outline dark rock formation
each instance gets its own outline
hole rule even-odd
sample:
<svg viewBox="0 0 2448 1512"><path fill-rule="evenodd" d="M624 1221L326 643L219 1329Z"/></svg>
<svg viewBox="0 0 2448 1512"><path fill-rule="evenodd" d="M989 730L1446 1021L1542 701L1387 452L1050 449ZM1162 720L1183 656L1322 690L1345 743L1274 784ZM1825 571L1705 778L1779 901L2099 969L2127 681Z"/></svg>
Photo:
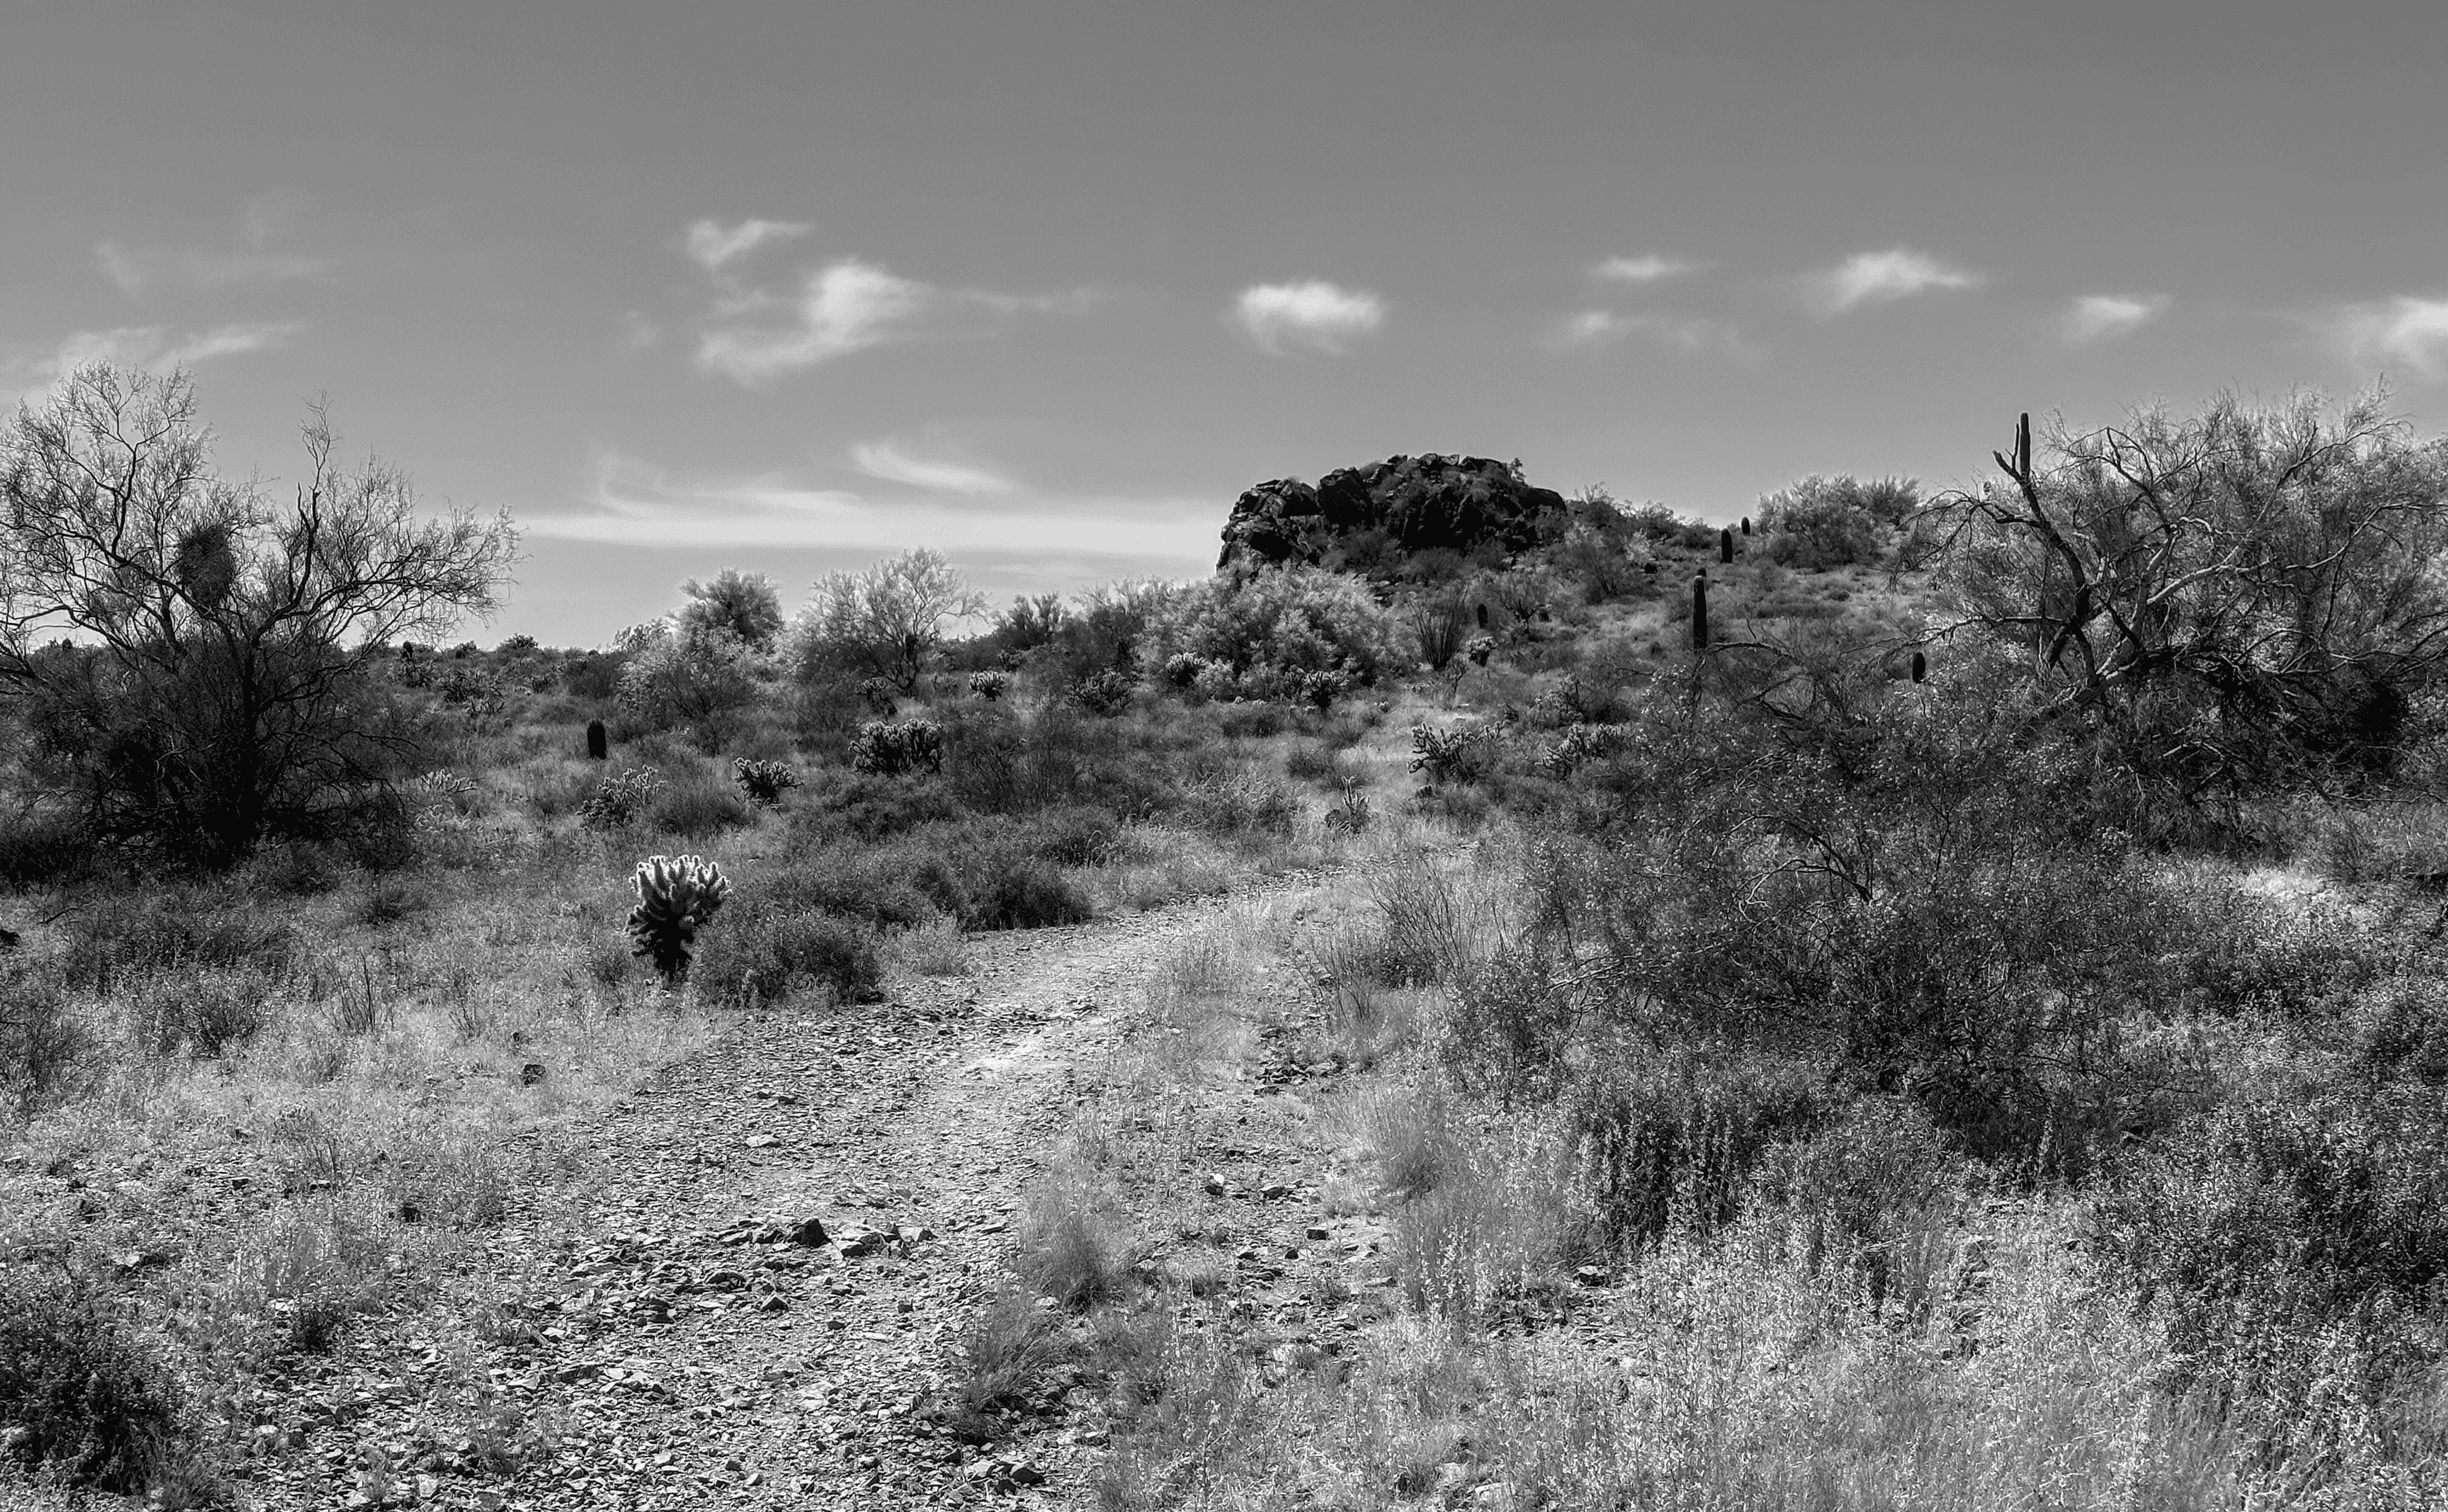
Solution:
<svg viewBox="0 0 2448 1512"><path fill-rule="evenodd" d="M1515 463L1432 454L1403 456L1329 473L1313 487L1295 479L1275 480L1251 488L1236 501L1224 528L1219 569L1298 563L1334 566L1347 555L1381 558L1388 551L1406 555L1441 549L1465 555L1486 545L1513 553L1537 544L1544 524L1563 520L1567 504L1558 492L1526 485Z"/></svg>

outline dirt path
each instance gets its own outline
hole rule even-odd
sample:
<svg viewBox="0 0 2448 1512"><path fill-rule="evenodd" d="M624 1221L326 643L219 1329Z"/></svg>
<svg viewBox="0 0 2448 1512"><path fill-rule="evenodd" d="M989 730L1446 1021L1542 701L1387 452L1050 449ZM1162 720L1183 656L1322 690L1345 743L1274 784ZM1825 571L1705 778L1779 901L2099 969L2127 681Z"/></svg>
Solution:
<svg viewBox="0 0 2448 1512"><path fill-rule="evenodd" d="M838 1015L769 1014L740 1021L702 1053L667 1070L595 1125L550 1140L577 1198L561 1223L504 1233L489 1248L516 1318L541 1337L507 1347L476 1389L498 1399L506 1434L551 1429L556 1444L508 1477L462 1478L432 1463L394 1411L377 1384L347 1433L318 1433L325 1455L355 1439L347 1480L298 1476L272 1505L415 1504L526 1507L935 1506L992 1498L1008 1504L1070 1504L1094 1449L1049 1441L1018 1464L938 1439L910 1407L943 1378L969 1310L996 1289L1023 1184L1065 1118L1074 1067L1100 1055L1167 947L1224 907L1220 899L1096 924L973 942L968 977L903 983L889 1003ZM797 1225L819 1218L833 1242L811 1246ZM389 1473L363 1474L365 1459L392 1462Z"/></svg>

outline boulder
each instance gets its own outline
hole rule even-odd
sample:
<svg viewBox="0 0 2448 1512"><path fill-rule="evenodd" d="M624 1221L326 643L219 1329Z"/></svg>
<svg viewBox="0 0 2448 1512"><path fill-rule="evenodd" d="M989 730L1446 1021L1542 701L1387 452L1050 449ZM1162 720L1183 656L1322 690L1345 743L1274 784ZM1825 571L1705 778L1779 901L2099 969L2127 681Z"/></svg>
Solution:
<svg viewBox="0 0 2448 1512"><path fill-rule="evenodd" d="M1510 554L1527 548L1566 517L1567 504L1559 492L1527 485L1517 463L1433 454L1401 456L1328 473L1314 488L1294 478L1260 484L1237 499L1224 528L1219 569L1248 569L1294 562L1333 566L1343 548L1372 542L1405 555L1443 549L1465 555L1489 545Z"/></svg>

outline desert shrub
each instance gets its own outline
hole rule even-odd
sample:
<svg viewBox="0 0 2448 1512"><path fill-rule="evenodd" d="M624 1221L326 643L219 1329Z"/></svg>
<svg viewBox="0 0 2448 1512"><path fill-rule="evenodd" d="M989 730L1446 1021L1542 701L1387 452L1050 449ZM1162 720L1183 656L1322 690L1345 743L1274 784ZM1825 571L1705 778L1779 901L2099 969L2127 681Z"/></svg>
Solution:
<svg viewBox="0 0 2448 1512"><path fill-rule="evenodd" d="M19 1265L0 1275L0 1423L9 1426L0 1449L28 1468L47 1469L80 1486L130 1494L145 1491L150 1473L168 1457L182 1434L182 1395L164 1365L137 1340L124 1317L98 1293L57 1273L42 1276Z"/></svg>
<svg viewBox="0 0 2448 1512"><path fill-rule="evenodd" d="M1093 917L1093 909L1085 896L1049 862L1016 849L992 851L963 866L962 893L957 913L965 929L983 931L1042 928L1084 923Z"/></svg>
<svg viewBox="0 0 2448 1512"><path fill-rule="evenodd" d="M244 910L213 909L193 894L140 900L122 896L93 899L71 915L67 927L67 946L61 959L62 981L69 986L106 995L120 985L182 967L246 970L270 978L287 973L299 950L296 936L284 922Z"/></svg>
<svg viewBox="0 0 2448 1512"><path fill-rule="evenodd" d="M727 1006L751 1006L809 987L821 988L836 1004L870 1003L881 999L881 968L873 929L856 920L822 911L790 908L751 892L726 912L721 928L706 930L689 977L701 996Z"/></svg>
<svg viewBox="0 0 2448 1512"><path fill-rule="evenodd" d="M1456 589L1422 595L1411 605L1405 622L1412 651L1433 672L1442 672L1462 652L1476 624L1469 597Z"/></svg>
<svg viewBox="0 0 2448 1512"><path fill-rule="evenodd" d="M90 864L91 841L82 825L68 814L38 813L0 820L0 886L21 889L51 885L73 879Z"/></svg>
<svg viewBox="0 0 2448 1512"><path fill-rule="evenodd" d="M725 568L709 582L688 581L682 588L689 601L677 618L681 631L726 636L757 653L772 651L785 622L776 587L766 575Z"/></svg>
<svg viewBox="0 0 2448 1512"><path fill-rule="evenodd" d="M932 720L915 718L902 721L871 720L862 726L850 746L849 757L853 770L866 775L889 775L940 771L943 763L943 730Z"/></svg>
<svg viewBox="0 0 2448 1512"><path fill-rule="evenodd" d="M1051 1393L1050 1377L1072 1354L1071 1343L1057 1314L1039 1306L1029 1293L1011 1291L986 1305L963 1335L960 1347L963 1368L958 1392L959 1412L949 1414L943 1426L955 1437L981 1444L1003 1436L1006 1429L992 1414L1026 1411Z"/></svg>
<svg viewBox="0 0 2448 1512"><path fill-rule="evenodd" d="M999 709L968 708L945 722L945 769L952 791L965 807L982 813L1020 813L1049 807L1089 805L1137 819L1170 806L1173 791L1160 740L1126 722L1089 717L1065 700L1051 700L1024 718Z"/></svg>
<svg viewBox="0 0 2448 1512"><path fill-rule="evenodd" d="M2132 1160L2096 1208L2098 1248L2132 1275L2140 1300L2162 1311L2180 1386L2208 1388L2265 1455L2327 1456L2380 1424L2387 1458L2418 1461L2447 1448L2438 1423L2391 1426L2389 1409L2448 1357L2448 1120L2436 1083L2399 1080L2373 1084L2348 1072L2311 1067L2265 1079L2242 1098L2193 1119Z"/></svg>
<svg viewBox="0 0 2448 1512"><path fill-rule="evenodd" d="M1895 478L1864 481L1849 477L1828 478L1813 475L1761 499L1759 506L1762 548L1769 561L1788 567L1822 568L1876 562L1885 553L1896 532L1918 504L1918 483Z"/></svg>
<svg viewBox="0 0 2448 1512"><path fill-rule="evenodd" d="M959 794L946 780L930 775L885 775L855 774L844 780L830 773L817 785L817 791L791 815L790 827L794 839L822 846L845 839L870 843L885 840L927 824L958 819L966 813Z"/></svg>
<svg viewBox="0 0 2448 1512"><path fill-rule="evenodd" d="M1109 811L1083 805L1070 805L1042 811L1029 816L1024 825L1029 852L1041 858L1066 867L1095 866L1110 860L1121 845L1121 825Z"/></svg>
<svg viewBox="0 0 2448 1512"><path fill-rule="evenodd" d="M607 774L592 794L580 805L580 821L585 828L605 831L624 828L641 820L667 784L659 770L650 766L637 766Z"/></svg>
<svg viewBox="0 0 2448 1512"><path fill-rule="evenodd" d="M99 1047L57 984L41 975L21 970L0 975L0 1099L20 1121L71 1100L84 1084Z"/></svg>
<svg viewBox="0 0 2448 1512"><path fill-rule="evenodd" d="M734 761L735 779L752 802L762 807L780 807L784 792L799 786L798 775L784 762L777 760L755 760L743 758Z"/></svg>
<svg viewBox="0 0 2448 1512"><path fill-rule="evenodd" d="M1210 773L1184 785L1182 817L1201 832L1222 839L1258 835L1290 836L1301 809L1292 793L1265 773L1244 769Z"/></svg>
<svg viewBox="0 0 2448 1512"><path fill-rule="evenodd" d="M778 909L797 912L822 912L861 921L876 928L916 927L947 910L944 899L958 900L959 890L948 865L938 858L931 867L917 856L895 847L872 851L852 845L795 856L758 884Z"/></svg>
<svg viewBox="0 0 2448 1512"><path fill-rule="evenodd" d="M645 729L660 731L687 726L708 750L716 750L733 733L741 713L755 702L758 695L755 654L752 647L725 630L694 622L680 623L660 621L622 632L627 658L620 678L619 699L622 709Z"/></svg>
<svg viewBox="0 0 2448 1512"><path fill-rule="evenodd" d="M1104 1194L1090 1187L1077 1173L1058 1168L1042 1181L1023 1212L1014 1263L1021 1277L1037 1294L1053 1298L1057 1304L1080 1311L1120 1294L1137 1252L1135 1241Z"/></svg>
<svg viewBox="0 0 2448 1512"><path fill-rule="evenodd" d="M1752 1177L1756 1200L1772 1206L1784 1245L1808 1274L1842 1268L1858 1276L1873 1305L1896 1306L1907 1317L1925 1321L1941 1277L1937 1269L1956 1175L1945 1141L1920 1108L1894 1099L1865 1099L1832 1115L1826 1126L1798 1140L1769 1148Z"/></svg>
<svg viewBox="0 0 2448 1512"><path fill-rule="evenodd" d="M1308 673L1343 672L1361 684L1370 684L1393 662L1394 623L1356 578L1303 566L1263 570L1246 579L1215 578L1192 587L1173 605L1152 632L1165 662L1180 653L1231 668L1246 695L1265 698L1296 696L1299 677Z"/></svg>
<svg viewBox="0 0 2448 1512"><path fill-rule="evenodd" d="M1653 1242L1671 1233L1708 1234L1734 1220L1754 1194L1753 1177L1777 1146L1808 1140L1833 1122L1838 1100L1808 1064L1783 1057L1693 1050L1677 1055L1612 1056L1573 1079L1561 1097L1562 1113L1579 1154L1575 1184L1593 1206L1598 1237L1608 1248Z"/></svg>
<svg viewBox="0 0 2448 1512"><path fill-rule="evenodd" d="M647 822L658 831L692 837L702 837L753 822L755 815L739 793L693 764L684 778L664 785L655 795L646 812Z"/></svg>
<svg viewBox="0 0 2448 1512"><path fill-rule="evenodd" d="M131 1029L138 1043L154 1053L166 1055L182 1050L195 1059L217 1059L250 1043L269 1024L265 982L252 973L209 969L161 973L136 988L129 1005Z"/></svg>
<svg viewBox="0 0 2448 1512"><path fill-rule="evenodd" d="M845 671L883 680L889 693L912 691L943 644L947 623L962 615L984 612L985 603L939 553L921 547L877 563L863 572L835 571L816 581L813 600L794 623L794 653L804 677Z"/></svg>

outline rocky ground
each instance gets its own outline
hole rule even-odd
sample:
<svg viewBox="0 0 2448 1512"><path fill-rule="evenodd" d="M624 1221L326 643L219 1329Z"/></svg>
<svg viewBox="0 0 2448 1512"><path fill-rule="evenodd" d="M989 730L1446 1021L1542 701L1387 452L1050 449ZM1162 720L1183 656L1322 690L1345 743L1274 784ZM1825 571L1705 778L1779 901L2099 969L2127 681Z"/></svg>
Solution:
<svg viewBox="0 0 2448 1512"><path fill-rule="evenodd" d="M1142 1002L1144 978L1176 942L1217 920L1225 904L1213 900L1090 925L973 940L966 976L898 982L889 1002L843 1013L772 1012L736 1021L703 1052L668 1068L594 1124L533 1135L576 1180L535 1200L464 1258L469 1277L501 1299L485 1359L453 1358L378 1324L356 1326L329 1352L259 1393L240 1492L266 1508L400 1505L558 1508L850 1505L1084 1504L1103 1437L1093 1411L1055 1411L988 1448L957 1443L929 1421L928 1407L959 1379L959 1340L980 1304L1006 1288L1012 1230L1028 1182ZM1301 1193L1264 1158L1264 1120L1243 1147L1220 1144L1192 1190L1262 1206L1285 1232L1238 1248L1249 1279L1273 1281L1302 1238ZM1303 1069L1264 1067L1235 1095L1266 1108Z"/></svg>

